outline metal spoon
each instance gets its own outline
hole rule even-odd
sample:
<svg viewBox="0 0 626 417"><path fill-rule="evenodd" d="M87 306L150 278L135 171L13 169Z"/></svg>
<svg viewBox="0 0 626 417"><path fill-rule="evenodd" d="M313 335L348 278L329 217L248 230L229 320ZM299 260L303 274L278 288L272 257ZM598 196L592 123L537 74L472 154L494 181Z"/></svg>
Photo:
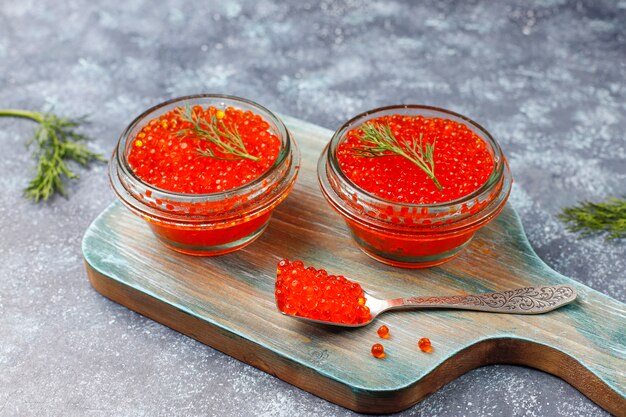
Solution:
<svg viewBox="0 0 626 417"><path fill-rule="evenodd" d="M424 296L381 300L365 292L366 306L370 308L371 317L369 321L358 324L348 324L312 319L300 316L284 314L301 320L323 324L347 327L360 327L369 324L380 314L388 310L405 309L455 309L481 311L496 313L519 314L539 314L551 311L574 301L578 295L574 287L566 285L558 285L556 286L548 286L528 287L498 292L453 296Z"/></svg>

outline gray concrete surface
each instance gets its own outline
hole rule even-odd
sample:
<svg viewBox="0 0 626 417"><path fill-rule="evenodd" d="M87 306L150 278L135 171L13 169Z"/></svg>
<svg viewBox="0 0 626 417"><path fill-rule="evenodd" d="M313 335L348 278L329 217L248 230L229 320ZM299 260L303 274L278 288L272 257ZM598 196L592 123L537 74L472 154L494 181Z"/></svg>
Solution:
<svg viewBox="0 0 626 417"><path fill-rule="evenodd" d="M305 1L288 4L265 0L219 1L167 1L127 0L122 2L5 0L0 2L0 107L51 109L69 117L89 113L91 124L83 130L94 138L93 147L108 154L127 123L145 108L171 97L200 92L221 92L251 98L275 110L333 129L358 112L392 103L423 103L452 109L476 119L495 135L509 157L516 182L510 201L521 214L531 243L540 256L556 270L622 301L626 300L626 241L605 243L602 237L579 238L565 231L555 216L561 208L583 199L597 199L626 192L626 1L430 1L419 2ZM0 124L0 232L0 416L347 416L353 413L311 395L140 316L99 296L88 284L81 259L80 240L91 220L113 200L103 165L82 172L82 181L71 184L69 201L61 198L36 206L21 197L34 165L23 143L35 127L27 121L1 119ZM495 366L475 370L451 383L401 415L558 416L597 416L607 414L565 382L539 371L513 366Z"/></svg>

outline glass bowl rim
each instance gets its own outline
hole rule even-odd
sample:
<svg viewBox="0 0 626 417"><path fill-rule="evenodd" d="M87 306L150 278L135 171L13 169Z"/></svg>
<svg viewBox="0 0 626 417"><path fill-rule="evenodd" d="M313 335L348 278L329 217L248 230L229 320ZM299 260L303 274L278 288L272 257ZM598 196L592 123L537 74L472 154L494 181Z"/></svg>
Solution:
<svg viewBox="0 0 626 417"><path fill-rule="evenodd" d="M470 201L486 192L496 184L503 174L506 162L500 145L484 127L467 116L445 109L433 106L417 104L400 104L380 107L363 112L353 117L336 130L326 148L325 153L332 169L339 177L343 181L373 200L383 203L411 208L427 208L440 209ZM351 128L360 121L371 115L392 110L401 110L403 109L432 111L454 116L475 127L488 139L487 143L494 150L494 167L489 177L482 186L470 193L456 199L438 203L425 204L400 202L383 198L372 193L362 188L349 179L340 167L333 149L337 147L340 141Z"/></svg>
<svg viewBox="0 0 626 417"><path fill-rule="evenodd" d="M177 97L159 103L149 108L136 117L124 130L120 137L116 146L114 158L118 167L134 184L161 195L165 198L170 198L178 202L187 202L210 201L216 202L227 199L253 188L268 179L290 154L291 150L291 136L285 125L275 114L265 107L253 101L241 97L223 94L205 93ZM278 156L272 165L262 174L253 180L234 188L218 192L197 194L175 192L163 189L147 182L137 176L130 166L124 153L127 142L130 138L130 132L142 121L148 116L162 108L177 103L196 99L224 99L243 103L260 110L268 115L272 123L277 126L281 140L281 147ZM282 138L285 138L284 144Z"/></svg>

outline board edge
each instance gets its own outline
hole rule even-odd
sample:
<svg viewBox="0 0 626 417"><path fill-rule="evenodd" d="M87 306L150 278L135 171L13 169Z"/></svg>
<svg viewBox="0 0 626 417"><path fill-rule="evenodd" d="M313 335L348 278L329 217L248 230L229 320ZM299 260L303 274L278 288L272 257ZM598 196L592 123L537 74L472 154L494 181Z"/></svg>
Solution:
<svg viewBox="0 0 626 417"><path fill-rule="evenodd" d="M398 390L378 391L355 389L340 381L329 379L313 369L263 347L255 342L229 332L101 273L84 256L84 262L91 285L101 295L125 307L254 367L321 398L357 412L370 414L399 412L413 406L451 381L472 370L484 366L498 364L508 364L528 366L551 374L563 379L605 410L620 416L626 408L626 399L575 359L563 352L549 346L528 340L513 337L491 338L480 341L460 351L448 358L420 380Z"/></svg>

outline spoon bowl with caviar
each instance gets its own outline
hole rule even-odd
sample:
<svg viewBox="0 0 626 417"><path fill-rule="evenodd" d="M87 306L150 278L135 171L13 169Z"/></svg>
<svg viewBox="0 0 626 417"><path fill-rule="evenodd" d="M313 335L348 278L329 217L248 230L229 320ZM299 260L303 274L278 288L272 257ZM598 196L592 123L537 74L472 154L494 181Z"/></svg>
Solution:
<svg viewBox="0 0 626 417"><path fill-rule="evenodd" d="M329 325L348 327L360 327L369 324L380 314L389 310L412 309L453 309L512 314L539 314L549 312L574 301L577 297L576 290L571 286L566 285L527 287L488 293L446 296L418 296L385 300L379 299L364 291L359 284L340 275L329 275L326 270L307 267L300 261L290 261L283 259L278 264L275 296L278 309L284 314L306 321Z"/></svg>

